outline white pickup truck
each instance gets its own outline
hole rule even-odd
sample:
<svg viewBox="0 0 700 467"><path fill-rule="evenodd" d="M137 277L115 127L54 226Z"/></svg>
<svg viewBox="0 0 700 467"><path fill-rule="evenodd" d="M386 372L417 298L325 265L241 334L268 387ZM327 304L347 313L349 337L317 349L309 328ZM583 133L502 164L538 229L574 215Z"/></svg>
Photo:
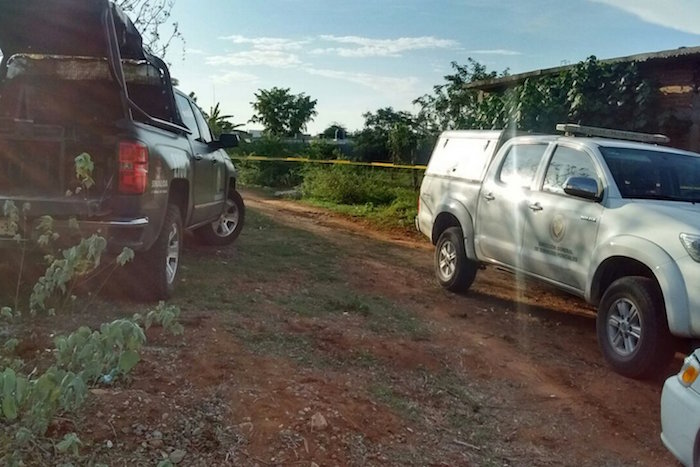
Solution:
<svg viewBox="0 0 700 467"><path fill-rule="evenodd" d="M679 338L700 338L700 155L656 145L666 141L663 136L568 125L557 126L567 136L516 136L509 139L505 131L452 131L441 134L430 161L420 190L420 206L415 225L436 244L435 263L436 277L442 286L454 292L467 291L482 265L495 265L551 284L597 305L597 336L604 358L618 373L638 379L664 373L675 352Z"/></svg>

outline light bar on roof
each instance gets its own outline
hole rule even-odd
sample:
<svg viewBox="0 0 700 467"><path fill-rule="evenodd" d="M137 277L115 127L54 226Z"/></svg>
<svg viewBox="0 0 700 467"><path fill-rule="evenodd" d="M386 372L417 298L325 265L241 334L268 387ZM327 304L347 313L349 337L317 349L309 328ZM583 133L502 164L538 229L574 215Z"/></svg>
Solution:
<svg viewBox="0 0 700 467"><path fill-rule="evenodd" d="M576 124L556 124L556 130L564 133L568 136L581 136L598 137L633 141L645 143L658 144L669 144L670 138L661 134L651 134L603 128L584 126Z"/></svg>

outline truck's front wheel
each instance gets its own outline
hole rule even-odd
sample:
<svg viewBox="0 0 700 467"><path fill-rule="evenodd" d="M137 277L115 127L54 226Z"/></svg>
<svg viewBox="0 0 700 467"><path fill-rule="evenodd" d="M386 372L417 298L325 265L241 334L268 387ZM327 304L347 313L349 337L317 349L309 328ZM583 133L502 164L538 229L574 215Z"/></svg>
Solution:
<svg viewBox="0 0 700 467"><path fill-rule="evenodd" d="M217 220L194 231L195 235L200 242L207 245L223 246L232 243L239 235L243 227L245 214L245 208L243 200L240 194L235 190L231 190L227 200L225 209Z"/></svg>
<svg viewBox="0 0 700 467"><path fill-rule="evenodd" d="M475 278L478 267L478 263L467 258L465 251L464 240L460 227L449 227L440 236L436 245L434 264L437 279L441 286L453 292L464 292L469 289Z"/></svg>
<svg viewBox="0 0 700 467"><path fill-rule="evenodd" d="M597 322L597 332L598 342L605 359L618 373L631 378L649 378L663 374L674 355L674 340L669 330L662 295L655 283L647 277L625 277L615 281L606 291L598 307Z"/></svg>

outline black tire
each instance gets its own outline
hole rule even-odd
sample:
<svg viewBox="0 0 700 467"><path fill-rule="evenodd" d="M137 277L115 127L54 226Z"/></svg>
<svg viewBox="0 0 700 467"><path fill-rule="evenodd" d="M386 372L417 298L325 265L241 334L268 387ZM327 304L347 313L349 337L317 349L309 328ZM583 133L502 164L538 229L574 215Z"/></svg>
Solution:
<svg viewBox="0 0 700 467"><path fill-rule="evenodd" d="M179 270L183 239L183 231L181 215L179 208L171 203L168 207L160 234L151 248L147 251L136 255L134 262L128 269L133 273L131 279L138 281L133 289L140 299L151 301L165 300L171 297L174 292Z"/></svg>
<svg viewBox="0 0 700 467"><path fill-rule="evenodd" d="M464 240L460 227L449 227L440 236L437 242L435 252L434 263L436 278L442 287L453 292L459 293L466 292L472 284L475 278L478 268L478 263L467 258L465 251Z"/></svg>
<svg viewBox="0 0 700 467"><path fill-rule="evenodd" d="M646 277L625 277L615 281L606 291L599 305L596 323L598 342L605 359L616 372L624 376L637 379L651 378L663 375L675 353L675 341L668 328L665 308L661 292L655 282Z"/></svg>
<svg viewBox="0 0 700 467"><path fill-rule="evenodd" d="M244 224L245 214L245 206L241 195L235 190L231 190L228 197L226 210L216 221L196 229L194 233L199 242L206 245L218 246L222 246L230 244L239 236Z"/></svg>

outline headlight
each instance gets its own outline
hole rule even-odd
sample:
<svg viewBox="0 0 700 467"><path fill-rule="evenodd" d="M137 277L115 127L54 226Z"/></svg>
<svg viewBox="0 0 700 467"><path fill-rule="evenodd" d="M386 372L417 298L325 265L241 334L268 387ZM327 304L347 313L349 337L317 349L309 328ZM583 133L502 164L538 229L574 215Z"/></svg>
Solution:
<svg viewBox="0 0 700 467"><path fill-rule="evenodd" d="M680 233L680 239L683 245L688 253L695 262L700 262L700 236L684 233Z"/></svg>
<svg viewBox="0 0 700 467"><path fill-rule="evenodd" d="M678 378L682 385L688 387L693 384L700 374L700 364L697 359L694 355L690 355L684 359L684 363L678 375Z"/></svg>

